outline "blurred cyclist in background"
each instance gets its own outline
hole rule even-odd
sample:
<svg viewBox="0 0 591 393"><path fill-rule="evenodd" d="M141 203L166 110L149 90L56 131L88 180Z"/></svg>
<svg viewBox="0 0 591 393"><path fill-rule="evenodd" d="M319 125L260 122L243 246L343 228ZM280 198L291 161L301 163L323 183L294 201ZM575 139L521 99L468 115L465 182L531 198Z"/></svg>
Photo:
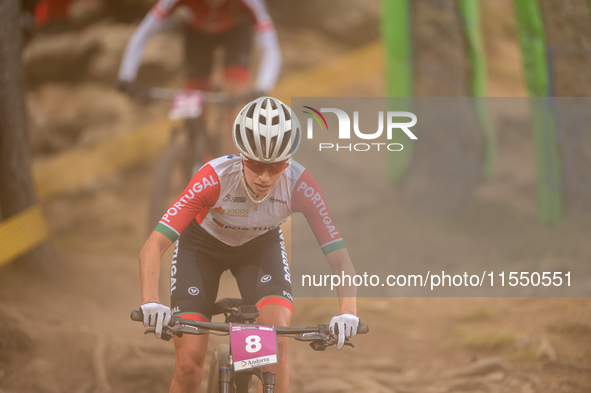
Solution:
<svg viewBox="0 0 591 393"><path fill-rule="evenodd" d="M217 47L223 47L225 54L224 68L225 90L230 93L243 94L248 90L250 57L253 36L261 54L257 75L252 90L254 96L261 96L272 90L277 79L281 65L281 55L276 32L263 0L159 0L145 17L134 33L127 46L120 69L118 86L123 91L132 92L138 69L146 42L151 35L162 28L167 18L179 7L184 7L189 10L190 20L184 31L186 72L185 89L209 90L211 86L210 77L214 60L214 53Z"/></svg>

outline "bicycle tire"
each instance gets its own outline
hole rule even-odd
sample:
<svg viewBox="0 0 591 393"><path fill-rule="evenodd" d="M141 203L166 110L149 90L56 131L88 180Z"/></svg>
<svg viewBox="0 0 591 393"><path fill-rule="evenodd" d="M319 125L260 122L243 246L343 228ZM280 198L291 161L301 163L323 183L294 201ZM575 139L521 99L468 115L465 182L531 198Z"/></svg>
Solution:
<svg viewBox="0 0 591 393"><path fill-rule="evenodd" d="M196 173L199 168L206 163L217 156L216 142L215 138L209 135L204 118L197 118L195 119L189 119L185 122L185 126L188 132L189 137L188 146L190 146L190 155L189 160L191 163L192 174Z"/></svg>
<svg viewBox="0 0 591 393"><path fill-rule="evenodd" d="M179 130L173 130L169 145L157 165L153 180L152 191L151 189L150 197L147 228L148 234L152 232L158 222L172 202L171 191L174 176L172 176L176 166L180 169L183 184L182 188L186 185L189 179L190 171L187 167L187 160L185 147L178 135Z"/></svg>
<svg viewBox="0 0 591 393"><path fill-rule="evenodd" d="M215 349L213 353L211 358L208 378L207 388L206 393L219 393L219 368L225 366L230 367L230 348L228 344L219 344ZM231 392L234 389L231 387Z"/></svg>

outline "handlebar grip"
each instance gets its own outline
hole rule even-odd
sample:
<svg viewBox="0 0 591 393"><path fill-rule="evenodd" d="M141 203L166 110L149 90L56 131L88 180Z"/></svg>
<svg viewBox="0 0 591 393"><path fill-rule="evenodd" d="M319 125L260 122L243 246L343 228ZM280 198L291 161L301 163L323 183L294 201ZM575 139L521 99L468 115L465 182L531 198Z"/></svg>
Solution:
<svg viewBox="0 0 591 393"><path fill-rule="evenodd" d="M360 323L357 330L357 334L365 334L369 332L369 326L365 323Z"/></svg>
<svg viewBox="0 0 591 393"><path fill-rule="evenodd" d="M143 322L144 318L143 316L143 312L140 310L133 310L131 313L130 318L134 321L139 322Z"/></svg>

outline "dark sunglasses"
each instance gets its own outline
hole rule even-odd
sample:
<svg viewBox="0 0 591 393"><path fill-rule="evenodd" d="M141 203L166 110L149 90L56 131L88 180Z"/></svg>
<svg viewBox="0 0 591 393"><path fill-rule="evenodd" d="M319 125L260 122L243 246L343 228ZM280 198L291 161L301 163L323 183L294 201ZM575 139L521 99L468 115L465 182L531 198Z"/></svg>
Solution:
<svg viewBox="0 0 591 393"><path fill-rule="evenodd" d="M244 165L250 169L253 172L258 175L262 174L266 171L271 175L275 175L285 170L290 163L287 161L283 161L271 163L265 163L257 161L244 158L243 161Z"/></svg>

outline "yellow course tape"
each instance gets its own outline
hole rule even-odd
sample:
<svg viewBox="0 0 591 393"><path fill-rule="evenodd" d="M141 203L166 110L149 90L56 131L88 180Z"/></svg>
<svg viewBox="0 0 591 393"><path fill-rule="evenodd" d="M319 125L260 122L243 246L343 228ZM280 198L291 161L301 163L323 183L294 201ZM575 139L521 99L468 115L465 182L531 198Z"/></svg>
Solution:
<svg viewBox="0 0 591 393"><path fill-rule="evenodd" d="M169 131L173 123L167 119L163 119L146 125L128 134L116 137L100 145L66 153L46 162L33 165L33 175L36 185L39 198L44 199L64 191L74 189L83 185L91 184L103 176L147 159L156 157L163 149L169 136Z"/></svg>
<svg viewBox="0 0 591 393"><path fill-rule="evenodd" d="M306 97L325 96L333 94L340 89L370 76L384 73L383 45L381 41L376 41L339 57L320 66L303 71L281 81L274 90L274 95L279 99L288 103L291 97Z"/></svg>
<svg viewBox="0 0 591 393"><path fill-rule="evenodd" d="M49 234L39 205L35 205L18 214L7 219L0 224L0 266L23 254L45 240Z"/></svg>

